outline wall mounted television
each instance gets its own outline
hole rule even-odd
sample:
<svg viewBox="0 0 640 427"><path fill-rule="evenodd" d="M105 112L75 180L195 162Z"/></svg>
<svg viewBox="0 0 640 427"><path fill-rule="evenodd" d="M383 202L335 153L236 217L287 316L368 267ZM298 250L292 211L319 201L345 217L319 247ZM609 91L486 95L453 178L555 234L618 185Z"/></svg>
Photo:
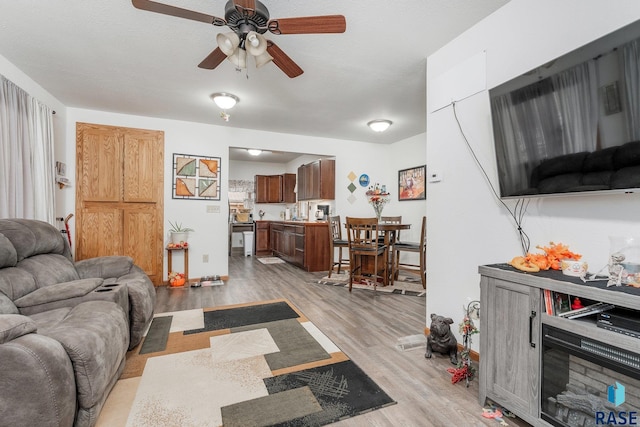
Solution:
<svg viewBox="0 0 640 427"><path fill-rule="evenodd" d="M515 198L573 194L593 194L640 191L640 24L639 20L489 90L494 139L501 198Z"/></svg>

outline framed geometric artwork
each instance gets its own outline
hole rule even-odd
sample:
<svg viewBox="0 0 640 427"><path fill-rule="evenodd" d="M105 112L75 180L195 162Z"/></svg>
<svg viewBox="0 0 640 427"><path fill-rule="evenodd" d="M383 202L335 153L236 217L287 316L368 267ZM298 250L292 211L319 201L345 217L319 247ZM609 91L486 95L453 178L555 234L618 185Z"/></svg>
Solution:
<svg viewBox="0 0 640 427"><path fill-rule="evenodd" d="M218 157L211 157L174 153L173 158L173 171L172 194L172 199L201 200L220 200L220 175L221 159Z"/></svg>

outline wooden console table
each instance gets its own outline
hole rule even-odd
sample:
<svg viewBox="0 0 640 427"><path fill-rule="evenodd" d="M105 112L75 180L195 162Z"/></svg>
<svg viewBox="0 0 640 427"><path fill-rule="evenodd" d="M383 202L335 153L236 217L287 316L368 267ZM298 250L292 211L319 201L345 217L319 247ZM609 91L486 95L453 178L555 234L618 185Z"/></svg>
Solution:
<svg viewBox="0 0 640 427"><path fill-rule="evenodd" d="M185 284L188 284L189 280L188 267L188 255L189 247L184 247L168 248L167 246L166 250L168 251L168 259L167 266L168 276L172 271L172 258L173 252L178 251L184 251L184 268Z"/></svg>

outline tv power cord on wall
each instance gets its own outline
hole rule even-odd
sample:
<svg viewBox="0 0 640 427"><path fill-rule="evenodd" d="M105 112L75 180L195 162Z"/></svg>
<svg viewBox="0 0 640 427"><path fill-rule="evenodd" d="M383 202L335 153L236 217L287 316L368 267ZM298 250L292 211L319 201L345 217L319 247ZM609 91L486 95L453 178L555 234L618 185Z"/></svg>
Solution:
<svg viewBox="0 0 640 427"><path fill-rule="evenodd" d="M522 223L528 207L530 200L520 199L517 200L514 208L512 209L501 199L488 176L486 171L479 160L469 142L459 120L456 109L456 101L454 101L450 105L452 104L453 114L461 134L474 160L482 172L493 194L510 215L514 222L519 235L520 242L523 253L524 256L529 252L530 246L530 241L529 237L522 227Z"/></svg>

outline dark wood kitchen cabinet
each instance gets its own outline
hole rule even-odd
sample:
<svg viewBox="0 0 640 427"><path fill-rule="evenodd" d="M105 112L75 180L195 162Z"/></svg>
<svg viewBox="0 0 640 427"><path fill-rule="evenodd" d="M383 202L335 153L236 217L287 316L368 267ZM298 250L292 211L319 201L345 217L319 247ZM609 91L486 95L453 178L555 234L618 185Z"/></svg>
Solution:
<svg viewBox="0 0 640 427"><path fill-rule="evenodd" d="M329 159L322 159L298 167L298 200L331 200L335 199L335 160Z"/></svg>
<svg viewBox="0 0 640 427"><path fill-rule="evenodd" d="M283 184L282 197L282 201L285 203L296 203L296 195L295 191L296 183L296 174L292 173L287 173L282 175L283 179L282 186Z"/></svg>
<svg viewBox="0 0 640 427"><path fill-rule="evenodd" d="M256 175L255 178L256 198L255 199L256 203L296 203L296 196L294 190L296 183L296 174L283 174L281 175Z"/></svg>
<svg viewBox="0 0 640 427"><path fill-rule="evenodd" d="M270 225L269 221L257 221L255 224L255 244L256 256L268 256L272 255L270 240Z"/></svg>
<svg viewBox="0 0 640 427"><path fill-rule="evenodd" d="M270 244L272 253L284 260L304 269L311 272L316 271L324 271L328 270L329 257L329 248L327 222L318 222L270 221Z"/></svg>

